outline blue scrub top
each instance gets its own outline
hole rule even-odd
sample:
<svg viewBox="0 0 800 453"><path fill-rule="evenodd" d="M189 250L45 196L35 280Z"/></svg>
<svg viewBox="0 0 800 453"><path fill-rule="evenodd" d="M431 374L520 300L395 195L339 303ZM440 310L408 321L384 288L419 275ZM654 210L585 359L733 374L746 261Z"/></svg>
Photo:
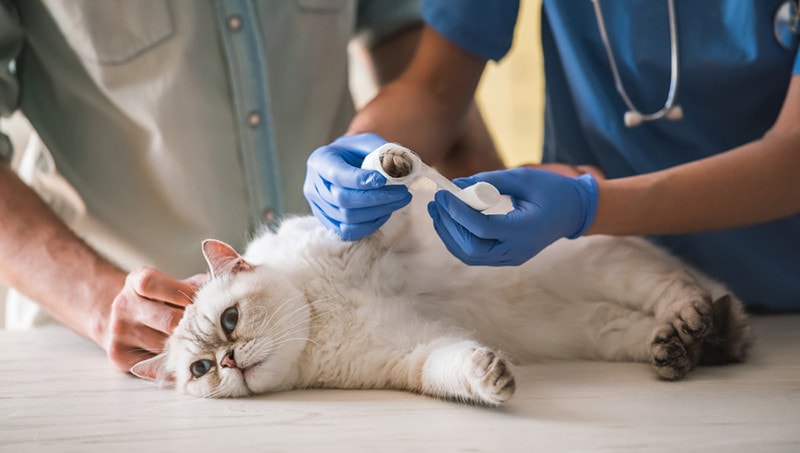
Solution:
<svg viewBox="0 0 800 453"><path fill-rule="evenodd" d="M719 153L760 138L776 120L792 75L800 72L797 50L787 51L777 44L773 30L773 16L783 0L722 0L711 2L675 2L679 53L679 83L676 100L684 111L684 120L647 122L635 128L626 128L622 119L627 108L615 88L611 68L602 43L592 4L589 0L543 0L542 35L546 82L544 161L597 165L610 179L655 171ZM698 234L665 236L652 238L713 277L724 282L743 299L751 311L800 311L800 216L749 227ZM670 83L670 46L667 1L615 0L601 2L606 29L623 84L634 105L643 113L658 111L664 104ZM519 0L427 0L423 10L424 19L441 34L467 50L486 59L500 60L510 48L519 4Z"/></svg>

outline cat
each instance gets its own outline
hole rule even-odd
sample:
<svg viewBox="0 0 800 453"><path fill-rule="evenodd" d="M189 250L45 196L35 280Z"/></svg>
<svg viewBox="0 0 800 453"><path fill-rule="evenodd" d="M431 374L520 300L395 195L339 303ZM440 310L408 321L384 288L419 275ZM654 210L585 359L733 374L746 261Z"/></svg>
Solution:
<svg viewBox="0 0 800 453"><path fill-rule="evenodd" d="M453 258L438 238L425 208L433 192L415 190L410 205L394 214L375 234L354 242L345 242L310 215L284 219L277 231L265 230L250 242L243 257L225 243L208 239L202 246L212 277L197 293L161 354L134 366L131 373L172 383L183 393L205 397L235 397L304 388L379 389L405 390L447 399L493 406L509 401L516 389L512 364L528 364L547 359L582 359L647 362L663 380L680 380L697 365L742 361L752 341L751 325L741 302L727 289L646 240L634 237L589 236L558 241L524 264L516 267L470 267Z"/></svg>

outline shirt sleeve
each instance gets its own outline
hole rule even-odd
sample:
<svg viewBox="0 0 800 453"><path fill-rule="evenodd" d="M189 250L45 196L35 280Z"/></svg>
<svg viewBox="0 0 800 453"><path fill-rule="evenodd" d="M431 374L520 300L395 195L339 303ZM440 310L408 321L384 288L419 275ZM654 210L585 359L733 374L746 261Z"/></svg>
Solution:
<svg viewBox="0 0 800 453"><path fill-rule="evenodd" d="M23 44L23 35L21 26L17 19L15 12L6 2L0 2L0 116L8 116L16 110L19 96L19 84L16 75L16 61Z"/></svg>
<svg viewBox="0 0 800 453"><path fill-rule="evenodd" d="M372 46L400 31L414 25L421 24L421 6L422 0L362 0L358 2L356 35L368 46Z"/></svg>
<svg viewBox="0 0 800 453"><path fill-rule="evenodd" d="M485 59L498 61L507 53L511 46L519 9L519 0L426 0L423 6L423 18L431 27L451 41L471 53Z"/></svg>
<svg viewBox="0 0 800 453"><path fill-rule="evenodd" d="M793 72L792 70L793 75L800 75L800 48L799 46L798 51L798 52L795 58L793 66Z"/></svg>

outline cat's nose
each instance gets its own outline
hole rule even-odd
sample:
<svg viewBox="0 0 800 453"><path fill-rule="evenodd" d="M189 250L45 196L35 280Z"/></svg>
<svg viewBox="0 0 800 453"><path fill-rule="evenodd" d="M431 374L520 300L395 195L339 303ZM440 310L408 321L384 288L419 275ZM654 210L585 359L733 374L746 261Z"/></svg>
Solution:
<svg viewBox="0 0 800 453"><path fill-rule="evenodd" d="M226 368L238 368L237 364L234 358L234 351L232 350L226 354L220 362L221 367Z"/></svg>

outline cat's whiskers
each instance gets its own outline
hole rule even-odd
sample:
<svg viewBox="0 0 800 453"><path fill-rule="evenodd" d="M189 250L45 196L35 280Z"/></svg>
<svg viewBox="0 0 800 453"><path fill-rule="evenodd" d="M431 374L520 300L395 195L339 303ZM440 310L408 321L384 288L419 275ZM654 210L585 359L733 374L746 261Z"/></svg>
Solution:
<svg viewBox="0 0 800 453"><path fill-rule="evenodd" d="M267 329L274 318L286 305L295 301L302 296L298 295L293 297L289 298L282 303L274 310L269 319L268 318L264 324L265 329L266 327ZM298 311L306 308L305 303L290 313L285 316L286 317L290 316L294 314Z"/></svg>
<svg viewBox="0 0 800 453"><path fill-rule="evenodd" d="M319 317L319 312L307 317L303 317L300 319L296 319L295 315L299 312L305 310L311 311L311 305L318 302L333 299L333 297L315 301L310 301L306 304L304 304L292 311L284 314L280 314L280 319L290 319L294 318L292 323L287 325L286 324L278 323L273 324L272 322L279 313L281 308L285 306L288 303L300 296L297 296L284 302L275 310L267 321L263 325L263 333L265 337L269 337L278 329L286 331L281 335L286 335L289 331L312 321Z"/></svg>
<svg viewBox="0 0 800 453"><path fill-rule="evenodd" d="M283 338L277 341L272 341L271 348L264 352L272 352L280 348L284 344L293 341L306 341L318 345L314 340L312 340L308 337L296 337L292 338Z"/></svg>
<svg viewBox="0 0 800 453"><path fill-rule="evenodd" d="M264 338L269 338L271 342L279 342L288 336L295 335L301 328L305 327L322 315L316 312L315 314L307 318L296 320L292 323L287 325L283 324L278 324L268 327L265 331ZM312 343L317 344L309 339Z"/></svg>
<svg viewBox="0 0 800 453"><path fill-rule="evenodd" d="M252 317L253 321L252 320L253 325L257 326L264 323L264 321L267 317L267 313L268 313L266 308L262 306L253 306L249 308L250 311L248 315Z"/></svg>
<svg viewBox="0 0 800 453"><path fill-rule="evenodd" d="M249 340L241 347L241 354L250 354L253 349L257 350L260 357L260 362L266 360L268 356L281 347L285 343L293 341L306 341L318 346L318 344L307 335L296 336L299 331L303 329L305 323L309 323L320 316L320 314L316 314L306 319L298 320L294 324L286 325L277 324L268 328L258 336Z"/></svg>
<svg viewBox="0 0 800 453"><path fill-rule="evenodd" d="M298 312L302 310L307 309L315 314L309 316L308 318L296 320L293 324L287 325L281 324L274 326L270 326L270 321L264 326L268 334L271 328L275 328L279 327L288 330L294 328L307 322L310 324L311 321L315 320L321 316L320 312L316 312L312 309L314 304L335 299L337 296L332 296L327 298L310 301L305 305L299 307L295 310L282 316L283 320L294 316ZM277 309L273 316L277 313ZM271 322L272 317L270 319Z"/></svg>

